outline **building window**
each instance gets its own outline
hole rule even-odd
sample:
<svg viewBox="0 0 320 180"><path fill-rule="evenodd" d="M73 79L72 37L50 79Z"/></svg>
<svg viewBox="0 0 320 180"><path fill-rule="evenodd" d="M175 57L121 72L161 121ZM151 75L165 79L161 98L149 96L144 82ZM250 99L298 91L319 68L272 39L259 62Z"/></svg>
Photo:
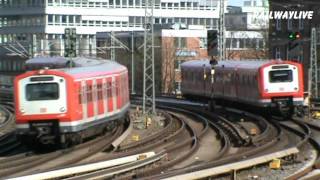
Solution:
<svg viewBox="0 0 320 180"><path fill-rule="evenodd" d="M207 49L207 38L205 38L201 37L199 40L199 45L201 49Z"/></svg>
<svg viewBox="0 0 320 180"><path fill-rule="evenodd" d="M136 4L135 2L136 6L141 6L142 1L138 0L136 0Z"/></svg>
<svg viewBox="0 0 320 180"><path fill-rule="evenodd" d="M244 6L251 6L251 2L249 1L244 1Z"/></svg>
<svg viewBox="0 0 320 180"><path fill-rule="evenodd" d="M66 15L62 15L62 23L65 24L67 23L67 16Z"/></svg>
<svg viewBox="0 0 320 180"><path fill-rule="evenodd" d="M280 19L276 19L276 30L280 31L281 29L281 20Z"/></svg>
<svg viewBox="0 0 320 180"><path fill-rule="evenodd" d="M281 59L281 54L280 49L281 48L277 47L275 49L275 59Z"/></svg>
<svg viewBox="0 0 320 180"><path fill-rule="evenodd" d="M155 18L155 24L159 24L159 18Z"/></svg>
<svg viewBox="0 0 320 180"><path fill-rule="evenodd" d="M187 39L184 37L178 37L174 39L175 47L178 48L187 48L187 41L186 43Z"/></svg>
<svg viewBox="0 0 320 180"><path fill-rule="evenodd" d="M72 16L68 16L69 24L73 24L74 22L74 16L70 15Z"/></svg>
<svg viewBox="0 0 320 180"><path fill-rule="evenodd" d="M122 3L123 7L126 7L127 3L127 0L122 0Z"/></svg>
<svg viewBox="0 0 320 180"><path fill-rule="evenodd" d="M292 30L292 19L288 19L287 24L287 26L288 30Z"/></svg>
<svg viewBox="0 0 320 180"><path fill-rule="evenodd" d="M53 23L53 15L48 15L48 23L51 24Z"/></svg>

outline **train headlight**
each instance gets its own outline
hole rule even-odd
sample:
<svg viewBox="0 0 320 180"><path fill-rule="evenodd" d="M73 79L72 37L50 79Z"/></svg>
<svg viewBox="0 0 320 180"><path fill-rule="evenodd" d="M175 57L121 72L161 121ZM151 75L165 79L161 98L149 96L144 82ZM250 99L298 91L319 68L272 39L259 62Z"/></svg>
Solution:
<svg viewBox="0 0 320 180"><path fill-rule="evenodd" d="M295 87L294 90L297 91L298 89L299 88Z"/></svg>
<svg viewBox="0 0 320 180"><path fill-rule="evenodd" d="M25 112L26 111L22 108L19 109L21 114L24 114Z"/></svg>
<svg viewBox="0 0 320 180"><path fill-rule="evenodd" d="M67 110L63 107L61 107L60 110L60 112L65 112Z"/></svg>
<svg viewBox="0 0 320 180"><path fill-rule="evenodd" d="M45 71L46 70L42 69L38 71L38 75L39 73L40 75L45 73Z"/></svg>

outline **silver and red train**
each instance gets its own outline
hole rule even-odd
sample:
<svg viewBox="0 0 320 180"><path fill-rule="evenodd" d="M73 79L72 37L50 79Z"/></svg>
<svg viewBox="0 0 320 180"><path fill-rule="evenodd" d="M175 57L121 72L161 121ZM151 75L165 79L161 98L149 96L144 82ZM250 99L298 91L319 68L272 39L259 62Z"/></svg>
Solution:
<svg viewBox="0 0 320 180"><path fill-rule="evenodd" d="M112 61L78 58L74 60L73 68L68 68L70 62L60 58L39 58L31 59L27 65L29 70L34 66L36 70L29 71L21 75L17 76L14 82L14 86L17 133L20 138L28 143L52 144L61 143L63 144L78 143L86 138L114 127L120 120L123 120L129 108L128 73L126 67ZM60 65L65 63L65 68L55 69L42 68L47 65L52 64L57 64L52 67L63 67Z"/></svg>
<svg viewBox="0 0 320 180"><path fill-rule="evenodd" d="M232 103L245 104L254 107L263 107L269 110L277 110L283 115L287 116L293 113L295 107L303 104L304 98L304 92L303 71L302 64L290 61L271 60L261 61L221 61L215 66L213 72L210 62L207 60L195 60L182 63L181 68L182 77L181 92L187 97L192 97L209 99L209 106L211 107L218 103Z"/></svg>

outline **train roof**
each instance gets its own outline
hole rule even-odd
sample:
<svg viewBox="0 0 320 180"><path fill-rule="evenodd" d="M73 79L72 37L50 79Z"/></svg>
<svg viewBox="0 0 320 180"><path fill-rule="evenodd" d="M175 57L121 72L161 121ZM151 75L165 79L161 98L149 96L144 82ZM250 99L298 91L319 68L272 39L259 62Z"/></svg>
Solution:
<svg viewBox="0 0 320 180"><path fill-rule="evenodd" d="M257 69L263 66L265 66L275 64L297 64L296 62L290 61L266 59L267 60L230 60L218 61L218 64L214 66L216 67L220 67L224 66L226 68L233 68L252 69ZM181 67L203 67L205 64L205 67L209 67L211 65L210 64L209 60L205 60L193 60L182 63Z"/></svg>
<svg viewBox="0 0 320 180"><path fill-rule="evenodd" d="M72 60L64 57L58 56L54 57L38 57L32 58L26 61L26 69L29 70L33 70L40 69L46 67L52 69L62 68L69 67L71 62L73 67L79 67L93 65L99 63L99 59L96 59L84 57L80 57L72 58Z"/></svg>
<svg viewBox="0 0 320 180"><path fill-rule="evenodd" d="M126 71L126 67L114 61L100 59L90 58L83 57L73 58L73 62L75 67L70 68L65 64L71 61L63 57L44 57L40 58L34 58L29 60L29 65L35 65L33 66L38 67L42 66L40 69L46 69L48 68L43 68L43 65L55 64L51 66L44 66L45 67L59 67L57 68L51 69L49 68L48 71L52 70L62 72L71 76L75 78L85 78L97 76L102 75L106 75Z"/></svg>
<svg viewBox="0 0 320 180"><path fill-rule="evenodd" d="M100 62L96 64L92 63L91 65L81 67L69 68L57 69L64 72L72 76L80 78L81 77L87 77L103 75L114 73L118 73L122 71L126 70L126 67L116 62L108 60L101 60Z"/></svg>

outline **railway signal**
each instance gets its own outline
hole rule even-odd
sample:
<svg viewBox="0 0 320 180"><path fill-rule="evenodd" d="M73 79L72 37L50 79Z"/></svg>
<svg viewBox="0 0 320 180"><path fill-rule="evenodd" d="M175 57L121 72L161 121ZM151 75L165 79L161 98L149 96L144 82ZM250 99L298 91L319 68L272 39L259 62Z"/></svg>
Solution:
<svg viewBox="0 0 320 180"><path fill-rule="evenodd" d="M207 33L207 48L208 56L217 56L218 54L218 31L216 30L208 30Z"/></svg>
<svg viewBox="0 0 320 180"><path fill-rule="evenodd" d="M65 52L64 56L67 57L76 57L76 43L77 39L76 28L67 28L66 27L65 32L64 36L65 34L64 42Z"/></svg>
<svg viewBox="0 0 320 180"><path fill-rule="evenodd" d="M288 49L289 51L293 49L299 45L298 39L299 41L302 37L301 33L299 32L291 32L290 34L289 32L288 39L289 37Z"/></svg>

